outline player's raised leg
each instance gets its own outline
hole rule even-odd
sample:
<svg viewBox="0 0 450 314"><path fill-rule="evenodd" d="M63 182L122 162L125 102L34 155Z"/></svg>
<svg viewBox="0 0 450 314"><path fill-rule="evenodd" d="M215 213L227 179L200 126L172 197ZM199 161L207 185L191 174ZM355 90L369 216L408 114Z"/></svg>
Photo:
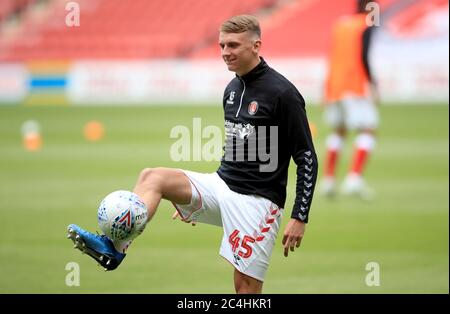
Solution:
<svg viewBox="0 0 450 314"><path fill-rule="evenodd" d="M161 199L162 198L178 204L189 204L191 200L191 185L189 179L184 172L178 169L164 168L147 168L141 171L141 172L133 192L137 194L146 205L148 210L148 220L150 221L154 215Z"/></svg>
<svg viewBox="0 0 450 314"><path fill-rule="evenodd" d="M139 232L135 232L134 237L117 236L120 232L121 234L124 229L136 227L136 220L131 223L131 219L138 219L127 214L127 210L120 210L116 218L112 222L121 226L116 226L117 232L106 235L97 235L87 231L76 225L72 224L68 226L67 233L67 237L74 242L74 247L90 256L94 259L107 270L112 270L118 267L126 255L125 252L129 246L132 239L143 231L146 223L151 220L160 202L161 198L180 204L189 204L191 197L191 185L189 179L181 170L166 168L145 168L140 174L136 185L133 192L123 191L130 197L126 197L125 204L110 204L105 208L114 208L114 210L131 206L137 206L147 210L146 220L140 228ZM101 218L101 214L99 211L99 222Z"/></svg>

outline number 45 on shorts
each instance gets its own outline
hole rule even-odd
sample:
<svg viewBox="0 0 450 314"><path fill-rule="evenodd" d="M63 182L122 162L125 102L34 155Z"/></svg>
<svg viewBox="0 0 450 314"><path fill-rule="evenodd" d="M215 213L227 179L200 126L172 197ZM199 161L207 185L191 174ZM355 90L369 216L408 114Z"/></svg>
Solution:
<svg viewBox="0 0 450 314"><path fill-rule="evenodd" d="M237 253L240 257L245 258L249 258L252 254L253 251L251 246L249 245L255 242L255 240L253 237L246 235L243 238L241 243L241 239L239 236L240 231L236 229L230 234L229 239L229 243L231 244L233 253ZM239 248L241 246L242 250L238 250Z"/></svg>

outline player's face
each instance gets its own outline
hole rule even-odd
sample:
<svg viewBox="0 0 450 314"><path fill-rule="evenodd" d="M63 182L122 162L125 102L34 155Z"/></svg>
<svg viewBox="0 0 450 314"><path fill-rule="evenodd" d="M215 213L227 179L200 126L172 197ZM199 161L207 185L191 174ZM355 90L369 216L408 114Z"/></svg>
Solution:
<svg viewBox="0 0 450 314"><path fill-rule="evenodd" d="M219 43L221 50L222 57L230 71L232 71L241 76L247 73L255 67L260 62L259 57L259 52L261 44L261 41L247 32L239 33L230 33L220 32L219 39Z"/></svg>

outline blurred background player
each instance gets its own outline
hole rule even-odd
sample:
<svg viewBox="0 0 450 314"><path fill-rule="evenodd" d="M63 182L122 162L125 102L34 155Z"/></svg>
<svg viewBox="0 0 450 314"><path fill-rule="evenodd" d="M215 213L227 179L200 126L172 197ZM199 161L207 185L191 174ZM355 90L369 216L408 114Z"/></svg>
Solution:
<svg viewBox="0 0 450 314"><path fill-rule="evenodd" d="M364 0L357 0L357 14L345 16L339 19L333 27L331 49L325 88L325 120L333 129L332 133L326 138L326 152L324 170L324 176L321 183L321 192L327 196L334 196L336 192L336 169L345 138L349 132L354 130L358 133L355 138L353 155L350 168L342 186L342 193L347 194L356 194L363 198L370 197L372 193L363 180L363 172L369 157L375 146L375 132L378 126L379 117L375 103L378 99L376 84L369 63L369 50L371 36L375 27L369 25L367 17L367 4L372 1Z"/></svg>

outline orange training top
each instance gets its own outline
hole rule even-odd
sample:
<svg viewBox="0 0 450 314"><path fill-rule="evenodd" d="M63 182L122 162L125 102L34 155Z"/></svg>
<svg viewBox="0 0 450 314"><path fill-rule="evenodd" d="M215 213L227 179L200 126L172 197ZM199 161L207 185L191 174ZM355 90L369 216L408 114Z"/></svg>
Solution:
<svg viewBox="0 0 450 314"><path fill-rule="evenodd" d="M367 89L369 81L363 62L363 34L367 27L365 14L355 14L355 15L343 17L333 27L331 48L326 83L325 99L327 103L335 102L341 100L345 95L350 94L363 97L367 95Z"/></svg>

